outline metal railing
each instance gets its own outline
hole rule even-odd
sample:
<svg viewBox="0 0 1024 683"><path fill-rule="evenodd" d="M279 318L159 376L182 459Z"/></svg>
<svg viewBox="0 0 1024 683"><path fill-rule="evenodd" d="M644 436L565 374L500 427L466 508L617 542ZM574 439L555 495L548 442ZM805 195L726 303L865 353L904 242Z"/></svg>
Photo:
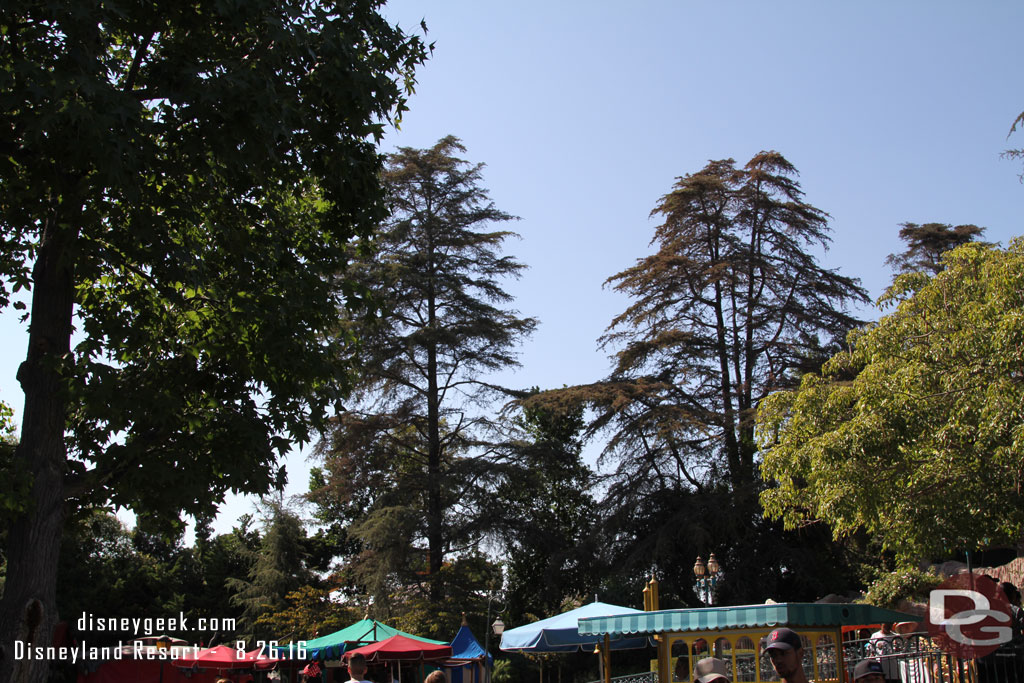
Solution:
<svg viewBox="0 0 1024 683"><path fill-rule="evenodd" d="M1024 683L1024 643L1007 643L993 653L978 659L962 659L938 647L926 633L914 633L903 636L896 636L890 640L870 639L844 641L843 648L846 681L852 681L852 672L857 663L866 658L873 657L880 660L887 680L902 683Z"/></svg>
<svg viewBox="0 0 1024 683"><path fill-rule="evenodd" d="M809 680L853 682L853 668L863 659L873 657L882 663L886 679L898 683L1024 683L1024 642L1006 644L993 653L977 660L960 658L942 649L933 642L926 633L914 633L895 637L890 641L875 639L844 640L842 647L844 671L838 676L835 650L820 652L816 670L805 651L804 668ZM737 662L738 670L733 672L735 681L756 680L754 667L761 663L760 681L778 681L777 677L766 657L761 657L766 661L758 662L753 658ZM657 673L653 672L642 672L613 678L612 683L658 683ZM816 679L812 674L815 669L819 674Z"/></svg>
<svg viewBox="0 0 1024 683"><path fill-rule="evenodd" d="M658 677L657 673L648 671L615 677L611 678L612 683L658 683ZM591 683L603 683L603 680L588 682Z"/></svg>

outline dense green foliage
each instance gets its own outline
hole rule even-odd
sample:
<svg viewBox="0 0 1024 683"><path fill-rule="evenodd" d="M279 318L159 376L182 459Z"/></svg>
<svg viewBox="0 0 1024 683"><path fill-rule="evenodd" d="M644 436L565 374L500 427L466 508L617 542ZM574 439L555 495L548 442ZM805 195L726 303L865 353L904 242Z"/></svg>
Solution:
<svg viewBox="0 0 1024 683"><path fill-rule="evenodd" d="M862 529L905 564L962 549L972 550L997 543L1016 544L1024 531L1024 501L1021 496L1024 467L1024 359L1024 241L1018 238L1006 249L968 244L946 255L943 270L932 277L915 272L900 276L879 303L896 307L875 325L850 335L851 349L832 358L819 374L806 375L797 390L771 395L760 406L758 434L764 457L762 475L774 485L761 495L766 511L793 528L813 519L828 522L837 537Z"/></svg>
<svg viewBox="0 0 1024 683"><path fill-rule="evenodd" d="M401 112L425 46L382 19L379 0L340 3L299 0L253 0L242 4L203 0L158 4L126 0L63 2L9 0L0 20L0 226L0 305L20 288L31 288L28 352L17 376L27 397L15 467L32 478L30 497L18 501L7 539L8 578L0 611L0 645L9 650L15 637L46 645L55 619L54 583L64 506L122 504L173 526L182 513L207 517L228 490L262 493L284 481L275 459L300 440L341 400L349 386L350 337L325 336L339 308L362 305L346 273L354 238L368 235L385 215L376 144L389 120ZM45 663L0 660L0 680L44 677Z"/></svg>
<svg viewBox="0 0 1024 683"><path fill-rule="evenodd" d="M250 530L246 518L230 533L211 538L199 538L193 548L182 547L180 540L167 540L138 526L130 531L113 514L89 510L68 521L64 537L58 574L57 600L62 615L75 629L83 613L95 618L142 618L183 613L194 627L200 618L239 619L242 612L229 602L226 582L229 577L245 576L249 565L246 557L259 542L259 534ZM88 624L78 636L98 645L115 643L134 637L132 632L94 631ZM169 635L210 643L214 638L224 643L236 635L236 630L220 628L216 630L174 632Z"/></svg>
<svg viewBox="0 0 1024 683"><path fill-rule="evenodd" d="M241 551L249 566L246 578L231 577L226 580L227 589L232 590L231 603L242 608L239 623L239 637L249 643L274 639L278 635L263 618L286 608L286 596L311 583L314 577L306 567L305 530L302 520L277 500L266 504L263 533L258 548Z"/></svg>
<svg viewBox="0 0 1024 683"><path fill-rule="evenodd" d="M10 114L0 136L4 264L0 293L41 282L30 270L52 244L69 271L76 323L85 338L59 365L69 415L71 495L78 499L204 514L225 489L261 492L280 478L272 460L296 439L308 439L309 416L321 415L341 397L346 383L346 338L323 339L338 306L358 304L343 281L353 235L368 233L383 215L374 140L382 133L384 122L403 106L402 89L423 53L420 43L386 24L375 12L376 2L359 2L340 8L314 3L249 2L243 12L217 3L179 3L168 9L132 2L75 3L73 11L45 3L15 2L4 6L3 108ZM176 467L176 486L166 486L155 474Z"/></svg>
<svg viewBox="0 0 1024 683"><path fill-rule="evenodd" d="M869 604L892 609L901 609L903 600L911 600L920 603L927 603L929 599L929 592L943 581L942 577L932 571L922 569L915 567L901 567L894 571L888 572L880 571L876 572L869 589L864 596L864 601Z"/></svg>
<svg viewBox="0 0 1024 683"><path fill-rule="evenodd" d="M27 477L19 477L14 467L14 457L16 440L16 427L13 420L13 410L5 403L0 400L0 521L16 512L19 502L27 497L27 490L19 491L19 485L26 489L30 483ZM6 537L6 524L0 524L0 594L6 578L6 560L4 552Z"/></svg>
<svg viewBox="0 0 1024 683"><path fill-rule="evenodd" d="M565 414L537 407L526 407L511 422L517 433L509 459L501 465L492 500L494 533L499 540L505 560L506 584L504 592L505 619L516 625L559 612L565 600L593 593L600 583L600 549L595 547L598 513L594 493L596 476L581 460L581 434L585 425L582 409Z"/></svg>
<svg viewBox="0 0 1024 683"><path fill-rule="evenodd" d="M0 400L0 521L8 519L15 513L21 510L28 495L29 478L24 473L14 469L14 455L17 442L17 432L13 417L14 413L10 406Z"/></svg>

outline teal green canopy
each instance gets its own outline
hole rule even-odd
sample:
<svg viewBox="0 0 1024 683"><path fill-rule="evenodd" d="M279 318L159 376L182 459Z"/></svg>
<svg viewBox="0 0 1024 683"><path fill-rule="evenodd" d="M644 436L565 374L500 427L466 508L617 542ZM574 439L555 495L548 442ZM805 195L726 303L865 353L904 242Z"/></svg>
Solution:
<svg viewBox="0 0 1024 683"><path fill-rule="evenodd" d="M444 642L433 640L409 634L374 620L366 618L334 633L305 641L306 657L311 660L338 660L347 649L352 649L380 641L396 635L400 635L430 644L448 645ZM285 646L279 650L287 654L289 646Z"/></svg>
<svg viewBox="0 0 1024 683"><path fill-rule="evenodd" d="M919 621L920 617L864 604L779 603L757 605L652 611L599 617L581 618L579 622L579 635L626 634L707 631L765 626L788 626L793 628L814 626L829 627L909 621Z"/></svg>

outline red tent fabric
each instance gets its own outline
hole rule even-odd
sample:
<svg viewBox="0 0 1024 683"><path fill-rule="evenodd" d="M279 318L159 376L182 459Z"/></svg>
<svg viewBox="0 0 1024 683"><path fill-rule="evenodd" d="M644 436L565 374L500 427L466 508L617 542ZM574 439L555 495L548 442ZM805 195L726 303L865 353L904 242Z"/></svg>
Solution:
<svg viewBox="0 0 1024 683"><path fill-rule="evenodd" d="M172 659L162 660L156 659L155 648L147 645L142 651L143 655L138 659L129 658L136 648L127 645L122 651L124 658L103 662L96 671L79 673L78 683L213 683L219 678L226 677L234 681L252 681L254 671L273 667L279 660L259 657L261 651L255 650L238 657L235 649L228 646L220 646L202 650L197 653L191 648L187 648L182 656Z"/></svg>
<svg viewBox="0 0 1024 683"><path fill-rule="evenodd" d="M235 649L225 645L221 645L206 649L193 656L187 655L175 660L174 664L179 667L189 668L193 667L215 669L249 669L255 667L262 669L275 663L278 659L272 659L258 649L239 655Z"/></svg>
<svg viewBox="0 0 1024 683"><path fill-rule="evenodd" d="M450 645L444 644L432 644L399 635L395 635L384 640L345 652L342 659L346 662L353 653L362 653L368 662L397 661L445 660L451 657L452 649Z"/></svg>
<svg viewBox="0 0 1024 683"><path fill-rule="evenodd" d="M172 666L169 660L164 662L141 659L137 660L125 659L104 662L96 671L79 673L77 683L214 683L218 678L227 677L235 681L243 681L252 678L252 672L238 669L223 672L206 668L202 673Z"/></svg>

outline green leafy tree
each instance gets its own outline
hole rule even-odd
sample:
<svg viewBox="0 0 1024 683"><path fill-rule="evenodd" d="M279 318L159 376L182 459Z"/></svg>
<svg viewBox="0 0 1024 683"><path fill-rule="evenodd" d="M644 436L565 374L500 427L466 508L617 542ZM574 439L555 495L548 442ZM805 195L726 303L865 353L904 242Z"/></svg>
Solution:
<svg viewBox="0 0 1024 683"><path fill-rule="evenodd" d="M358 361L361 371L354 396L321 445L327 487L324 493L347 508L349 534L360 541L377 579L370 592L382 597L391 580L380 572L419 572L431 603L440 604L445 597L440 571L449 557L472 548L483 534L476 501L484 491L488 462L495 451L494 422L480 406L492 398L497 388L486 382L486 374L516 366L514 347L534 329L536 322L504 307L512 299L502 288L502 279L517 277L524 266L499 250L514 233L490 228L513 218L495 207L481 184L481 166L456 157L466 150L455 137L445 137L429 150L403 148L388 157L384 177L392 215L377 236L374 255L361 263L360 280L382 309L377 318L348 317L342 329L363 341Z"/></svg>
<svg viewBox="0 0 1024 683"><path fill-rule="evenodd" d="M890 254L885 261L898 273L902 273L919 271L934 274L938 273L943 267L942 257L944 253L964 244L975 240L983 234L985 229L971 224L952 226L948 224L933 223L917 224L908 222L901 224L899 236L907 245L906 250L899 254Z"/></svg>
<svg viewBox="0 0 1024 683"><path fill-rule="evenodd" d="M340 604L331 599L332 587L305 585L285 595L285 606L275 611L268 611L259 617L257 624L264 628L282 643L296 643L303 640L308 640L335 632L361 619L363 614L353 607Z"/></svg>
<svg viewBox="0 0 1024 683"><path fill-rule="evenodd" d="M57 606L70 622L83 613L104 617L145 617L184 609L181 577L174 574L174 567L182 549L176 543L167 543L154 538L141 529L130 530L110 512L97 510L84 511L67 522L62 543L58 579ZM80 637L103 644L110 644L132 637L131 633L87 632Z"/></svg>
<svg viewBox="0 0 1024 683"><path fill-rule="evenodd" d="M384 215L376 142L390 118L400 111L426 47L379 16L380 0L357 0L347 3L257 0L240 5L200 0L159 5L126 0L63 3L9 0L0 18L0 98L5 117L0 129L0 305L17 289L32 288L28 352L17 376L26 395L15 468L31 480L31 493L9 521L7 582L0 610L0 646L9 654L16 638L46 646L55 620L55 579L65 507L112 502L175 521L181 512L207 517L226 490L261 493L284 479L274 462L343 396L348 382L347 337L324 338L340 306L360 304L345 275L353 236L368 234ZM0 681L43 679L46 662L0 659ZM72 348L72 330L82 339Z"/></svg>
<svg viewBox="0 0 1024 683"><path fill-rule="evenodd" d="M17 442L17 430L13 419L14 411L9 405L0 400L0 521L20 510L28 495L30 482L27 477L19 477L14 467L14 455ZM4 552L7 532L6 525L0 525L0 594L2 594L6 573L6 560Z"/></svg>
<svg viewBox="0 0 1024 683"><path fill-rule="evenodd" d="M13 446L17 444L16 432L17 434L16 426L13 419L14 411L9 405L0 400L0 442L6 446Z"/></svg>
<svg viewBox="0 0 1024 683"><path fill-rule="evenodd" d="M1016 238L1007 250L969 243L945 255L943 270L930 278L926 273L901 274L879 303L896 307L872 327L850 334L850 349L833 357L819 374L805 376L798 389L776 393L763 401L758 417L758 435L763 454L762 476L773 485L760 495L766 512L793 528L817 520L827 522L837 538L863 529L901 565L909 567L922 559L947 555L957 549L973 550L1000 543L1016 544L1024 530L1024 500L1021 495L1024 466L1024 316L1024 240Z"/></svg>
<svg viewBox="0 0 1024 683"><path fill-rule="evenodd" d="M241 561L241 554L219 551L232 547L232 540L243 542L237 531L207 542L205 549L183 547L179 539L169 540L146 530L143 524L130 530L110 512L99 510L80 510L66 523L58 570L57 605L63 617L74 625L83 613L102 618L143 618L182 612L194 624L201 617L236 618L239 611L227 603L222 557L233 556L235 561L226 563L234 575L244 577L249 565ZM134 637L134 632L96 631L87 627L77 637L98 645L113 644ZM200 633L189 631L168 634L209 643L211 638L234 635L225 631Z"/></svg>
<svg viewBox="0 0 1024 683"><path fill-rule="evenodd" d="M464 614L476 634L482 634L485 628L490 628L486 621L489 588L500 582L501 569L480 551L461 552L446 561L434 579L440 585L441 601L432 599L428 591L412 591L403 596L395 613L394 622L401 630L424 635L439 640L449 640L458 629Z"/></svg>
<svg viewBox="0 0 1024 683"><path fill-rule="evenodd" d="M609 516L617 568L652 560L665 571L686 569L675 554L714 550L735 569L766 566L752 557L758 536L773 532L759 522L753 412L763 396L790 383L858 322L843 310L845 305L866 300L857 281L820 266L811 250L829 244L827 214L804 201L794 167L777 152L761 152L739 169L732 160L714 161L698 172L681 177L651 213L664 221L654 230L654 253L608 279L608 284L634 301L612 322L601 343L615 352L615 367L606 381L540 396L545 403L585 403L597 411L589 430L608 430L611 435L604 456L617 464L608 499L616 503ZM637 516L652 521L641 536L619 532ZM758 581L752 576L736 582L754 589Z"/></svg>
<svg viewBox="0 0 1024 683"><path fill-rule="evenodd" d="M591 592L599 583L595 533L599 514L592 492L596 475L581 461L582 433L585 425L582 408L562 413L538 407L525 407L513 423L520 437L514 442L512 456L502 467L493 499L494 528L503 548L507 572L507 585L504 593L507 606L506 617L512 623L527 623L529 615L548 615L556 613L566 598Z"/></svg>

